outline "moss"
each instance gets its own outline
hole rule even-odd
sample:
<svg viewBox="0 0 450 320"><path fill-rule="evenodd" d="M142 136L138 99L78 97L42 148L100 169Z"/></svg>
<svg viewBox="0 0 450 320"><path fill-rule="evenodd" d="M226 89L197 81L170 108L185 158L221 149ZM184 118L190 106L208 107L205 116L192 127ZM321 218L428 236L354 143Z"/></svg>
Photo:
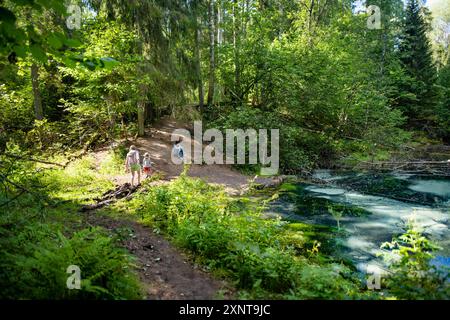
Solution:
<svg viewBox="0 0 450 320"><path fill-rule="evenodd" d="M369 211L350 204L337 203L325 198L319 198L310 194L300 185L288 185L287 187L283 187L283 192L281 192L281 199L284 199L295 204L297 214L304 215L320 215L329 214L330 207L336 211L341 212L343 216L366 216L371 214Z"/></svg>
<svg viewBox="0 0 450 320"><path fill-rule="evenodd" d="M297 185L293 183L284 183L280 186L279 191L284 192L288 192L292 191L293 192L297 190Z"/></svg>
<svg viewBox="0 0 450 320"><path fill-rule="evenodd" d="M336 244L334 240L336 235L334 231L331 227L319 225L315 225L297 222L293 222L295 223L290 223L285 226L285 231L287 236L296 241L296 243L300 243L300 240L302 245L300 253L307 254L308 250L312 248L315 243L320 243L320 252L327 255L332 253L335 249Z"/></svg>

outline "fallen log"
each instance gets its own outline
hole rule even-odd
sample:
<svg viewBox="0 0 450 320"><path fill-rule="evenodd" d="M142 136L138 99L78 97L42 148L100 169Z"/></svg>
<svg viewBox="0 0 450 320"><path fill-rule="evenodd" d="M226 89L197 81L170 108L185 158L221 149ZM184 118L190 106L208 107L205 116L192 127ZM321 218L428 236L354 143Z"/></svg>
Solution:
<svg viewBox="0 0 450 320"><path fill-rule="evenodd" d="M370 169L373 170L410 171L429 172L446 174L450 173L450 160L444 161L422 161L414 160L412 161L394 161L374 162L360 161L356 166L356 168Z"/></svg>
<svg viewBox="0 0 450 320"><path fill-rule="evenodd" d="M126 198L127 199L131 198L132 194L136 192L139 189L140 185L132 187L130 183L125 183L125 184L118 186L113 190L110 190L104 193L101 198L94 199L95 203L87 205L82 206L80 210L81 212L85 212L95 210L109 205L117 201L117 200Z"/></svg>
<svg viewBox="0 0 450 320"><path fill-rule="evenodd" d="M394 164L398 164L402 165L406 164L417 165L425 165L429 164L434 165L450 165L450 160L446 161L389 161L373 162L369 162L361 161L364 163L377 165Z"/></svg>
<svg viewBox="0 0 450 320"><path fill-rule="evenodd" d="M116 187L116 189L105 192L102 196L102 198L98 199L97 200L114 198L119 199L124 197L132 193L138 189L138 186L133 186L132 187L130 183L126 183L124 184Z"/></svg>

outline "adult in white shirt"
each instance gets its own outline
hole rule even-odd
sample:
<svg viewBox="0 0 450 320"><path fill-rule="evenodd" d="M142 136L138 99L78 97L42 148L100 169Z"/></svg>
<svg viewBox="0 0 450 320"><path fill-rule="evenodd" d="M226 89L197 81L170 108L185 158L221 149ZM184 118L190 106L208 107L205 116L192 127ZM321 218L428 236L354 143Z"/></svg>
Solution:
<svg viewBox="0 0 450 320"><path fill-rule="evenodd" d="M140 157L139 152L136 147L132 145L126 157L125 166L125 170L128 172L132 171L131 172L132 176L131 181L131 185L134 186L134 181L136 173L137 173L138 179L138 186L140 183L140 170L141 172Z"/></svg>

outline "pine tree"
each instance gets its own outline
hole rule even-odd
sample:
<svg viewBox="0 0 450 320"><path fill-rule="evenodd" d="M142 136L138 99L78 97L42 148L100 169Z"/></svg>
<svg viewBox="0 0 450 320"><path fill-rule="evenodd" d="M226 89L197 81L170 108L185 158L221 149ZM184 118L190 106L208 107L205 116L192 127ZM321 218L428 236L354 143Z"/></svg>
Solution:
<svg viewBox="0 0 450 320"><path fill-rule="evenodd" d="M408 0L405 15L403 31L400 37L400 42L399 46L400 58L409 79L403 83L402 89L405 93L399 102L401 109L408 118L409 126L416 129L422 129L429 130L434 124L436 120L436 109L438 96L436 87L437 73L433 62L430 42L426 34L430 29L430 25L427 19L427 11L419 4L417 0Z"/></svg>
<svg viewBox="0 0 450 320"><path fill-rule="evenodd" d="M438 134L442 137L445 142L450 143L450 57L449 55L446 65L442 67L439 73L439 77L438 82L442 89L442 97L439 106L437 114L439 123Z"/></svg>

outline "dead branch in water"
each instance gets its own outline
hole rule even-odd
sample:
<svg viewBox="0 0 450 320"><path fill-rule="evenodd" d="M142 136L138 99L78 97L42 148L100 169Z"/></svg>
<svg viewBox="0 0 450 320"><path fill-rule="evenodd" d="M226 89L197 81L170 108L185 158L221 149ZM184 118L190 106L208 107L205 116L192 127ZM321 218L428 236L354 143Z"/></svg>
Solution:
<svg viewBox="0 0 450 320"><path fill-rule="evenodd" d="M415 160L413 161L389 161L375 162L361 161L354 167L357 169L382 170L397 171L407 171L412 174L417 173L432 173L438 175L442 175L446 176L450 174L450 160L446 161L421 161Z"/></svg>

